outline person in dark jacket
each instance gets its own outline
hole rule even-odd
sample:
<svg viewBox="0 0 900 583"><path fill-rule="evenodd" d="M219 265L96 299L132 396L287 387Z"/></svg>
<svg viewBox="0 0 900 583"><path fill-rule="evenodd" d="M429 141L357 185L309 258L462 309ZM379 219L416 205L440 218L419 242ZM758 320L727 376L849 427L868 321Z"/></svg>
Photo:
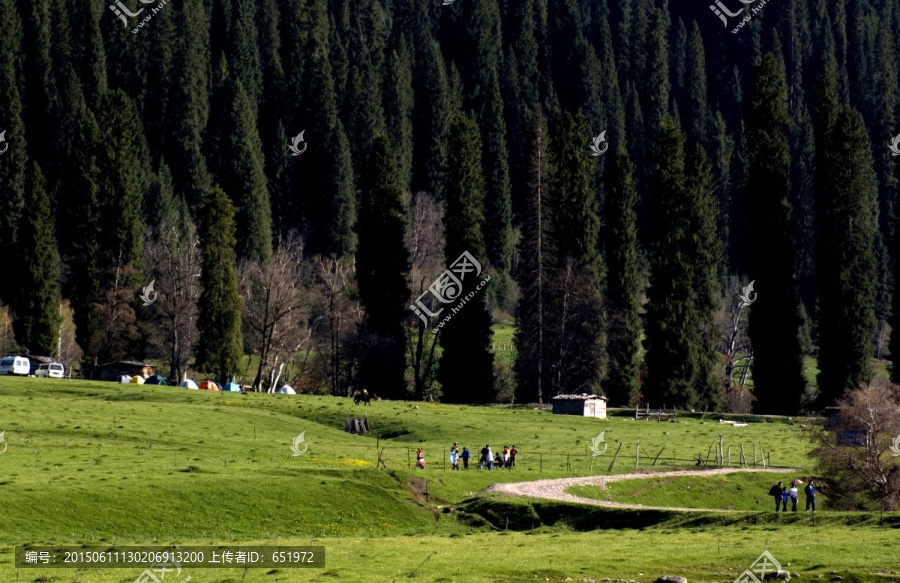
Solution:
<svg viewBox="0 0 900 583"><path fill-rule="evenodd" d="M464 465L464 469L468 470L468 465L471 454L470 453L466 447L464 447L461 456Z"/></svg>
<svg viewBox="0 0 900 583"><path fill-rule="evenodd" d="M776 514L779 510L779 508L783 500L784 490L782 481L771 488L769 494L774 497L775 501L775 508ZM786 502L785 505L786 508Z"/></svg>
<svg viewBox="0 0 900 583"><path fill-rule="evenodd" d="M806 497L806 511L809 512L811 508L813 514L816 510L816 505L815 501L816 493L816 488L813 479L810 479L808 484L804 490Z"/></svg>

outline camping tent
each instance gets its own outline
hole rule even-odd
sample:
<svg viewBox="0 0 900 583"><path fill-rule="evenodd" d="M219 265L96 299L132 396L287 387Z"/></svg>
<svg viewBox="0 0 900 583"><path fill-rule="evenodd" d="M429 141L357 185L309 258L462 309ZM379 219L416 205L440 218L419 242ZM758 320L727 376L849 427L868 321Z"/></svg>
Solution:
<svg viewBox="0 0 900 583"><path fill-rule="evenodd" d="M241 388L238 384L233 382L229 382L221 387L221 391L232 392L241 392Z"/></svg>
<svg viewBox="0 0 900 583"><path fill-rule="evenodd" d="M185 380L181 382L179 386L183 388L194 389L198 389L197 385L193 380L189 379L185 379Z"/></svg>
<svg viewBox="0 0 900 583"><path fill-rule="evenodd" d="M288 385L284 385L278 392L282 394L289 394L293 395L297 393L296 392L292 387Z"/></svg>
<svg viewBox="0 0 900 583"><path fill-rule="evenodd" d="M132 384L144 384L144 378L138 375L136 375L131 378L129 382Z"/></svg>
<svg viewBox="0 0 900 583"><path fill-rule="evenodd" d="M125 384L127 384L131 382L131 378L125 375L120 375L119 378L119 382Z"/></svg>
<svg viewBox="0 0 900 583"><path fill-rule="evenodd" d="M167 378L163 376L159 375L153 375L144 380L144 384L159 385L171 386L171 384Z"/></svg>
<svg viewBox="0 0 900 583"><path fill-rule="evenodd" d="M207 380L201 383L199 388L202 390L218 391L220 390L218 386L215 382Z"/></svg>

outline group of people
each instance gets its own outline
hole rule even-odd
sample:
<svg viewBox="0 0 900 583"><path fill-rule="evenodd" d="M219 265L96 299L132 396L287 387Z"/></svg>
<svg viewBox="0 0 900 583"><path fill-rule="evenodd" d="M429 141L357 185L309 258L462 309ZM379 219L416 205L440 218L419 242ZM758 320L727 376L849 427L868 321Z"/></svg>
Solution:
<svg viewBox="0 0 900 583"><path fill-rule="evenodd" d="M775 508L776 514L780 507L782 512L786 512L789 499L792 503L792 512L797 512L798 494L798 485L804 482L798 479L793 481L789 488L784 486L781 482L771 488L769 494L775 499ZM810 479L804 490L806 498L806 511L816 512L816 487L813 479Z"/></svg>
<svg viewBox="0 0 900 583"><path fill-rule="evenodd" d="M504 445L502 453L494 454L488 444L481 450L479 461L478 468L491 470L495 467L503 467L510 469L515 466L516 458L518 451L514 444L511 448ZM459 451L458 442L454 442L450 451L451 470L459 470L459 463L462 459L464 469L468 469L471 454L467 448L463 447L461 452ZM416 467L423 470L425 467L424 453L422 448L418 448Z"/></svg>

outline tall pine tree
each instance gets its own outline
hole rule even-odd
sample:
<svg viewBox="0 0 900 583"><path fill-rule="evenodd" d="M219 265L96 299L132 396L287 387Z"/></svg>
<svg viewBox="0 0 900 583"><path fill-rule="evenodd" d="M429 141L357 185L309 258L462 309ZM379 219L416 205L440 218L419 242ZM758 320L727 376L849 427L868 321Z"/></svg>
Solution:
<svg viewBox="0 0 900 583"><path fill-rule="evenodd" d="M640 305L641 284L637 238L636 189L634 178L634 167L625 148L620 148L609 164L607 171L607 193L604 212L607 223L605 227L605 257L609 271L606 296L608 318L609 352L609 370L603 385L604 391L612 405L630 406L635 403L638 393L639 359L641 330Z"/></svg>
<svg viewBox="0 0 900 583"><path fill-rule="evenodd" d="M647 376L642 387L643 402L659 408L663 405L690 408L698 403L698 395L695 383L699 368L696 349L699 322L694 284L693 264L690 256L696 243L693 239L695 225L691 215L693 211L689 206L692 202L686 182L685 169L684 137L677 123L670 117L663 117L652 169L650 227L653 237L650 249L651 269L644 344L646 351Z"/></svg>
<svg viewBox="0 0 900 583"><path fill-rule="evenodd" d="M548 306L549 277L554 257L551 238L551 210L548 187L550 177L548 132L542 111L538 106L532 116L532 130L528 139L529 149L528 196L523 211L522 230L518 246L519 261L516 275L520 290L520 297L516 310L516 330L515 335L516 359L514 368L517 380L517 399L521 402L535 402L542 403L548 398L549 358L550 352L546 349L549 337L545 336L545 318Z"/></svg>
<svg viewBox="0 0 900 583"><path fill-rule="evenodd" d="M819 290L819 374L817 378L821 406L831 406L848 391L873 379L873 345L877 323L875 316L877 273L873 243L877 232L876 211L878 188L867 132L861 115L848 105L838 108L833 127L823 135L824 141L816 147L824 152L820 159L825 164L822 174L824 181L819 184L817 269Z"/></svg>
<svg viewBox="0 0 900 583"><path fill-rule="evenodd" d="M789 144L790 120L787 113L787 95L783 65L773 54L766 54L754 71L752 88L745 106L746 126L748 271L759 297L748 317L748 329L753 348L752 370L756 411L763 414L797 414L806 382L802 374L802 353L800 341L801 315L800 301L795 278L795 247L791 236L790 173L790 155Z"/></svg>
<svg viewBox="0 0 900 583"><path fill-rule="evenodd" d="M550 331L549 348L552 360L551 369L552 393L598 392L606 363L606 325L601 292L603 288L604 268L600 254L598 203L592 183L597 161L585 145L590 132L583 114L562 113L556 125L551 153L554 171L549 185L555 254L551 287L551 317L547 319Z"/></svg>
<svg viewBox="0 0 900 583"><path fill-rule="evenodd" d="M243 353L241 325L242 301L238 292L236 268L235 208L224 191L216 185L204 198L200 216L200 231L206 235L199 238L202 257L201 278L201 293L198 303L198 342L195 349L196 365L200 370L205 370L224 383L232 380L240 370Z"/></svg>
<svg viewBox="0 0 900 583"><path fill-rule="evenodd" d="M356 254L356 265L360 301L367 311L361 328L365 339L365 352L360 364L360 385L382 397L398 399L406 397L404 378L406 362L403 322L409 315L408 308L410 259L405 244L406 217L400 173L394 150L384 135L376 137L367 172L360 186L361 192L360 214L356 227L359 244Z"/></svg>
<svg viewBox="0 0 900 583"><path fill-rule="evenodd" d="M491 317L487 307L485 289L475 289L486 278L477 279L471 271L455 274L461 280L462 288L456 296L457 302L446 306L441 314L443 326L439 330L442 353L438 370L438 379L443 387L443 401L459 403L489 403L494 397L493 355L490 351L491 332ZM483 232L485 219L484 212L484 178L482 174L479 131L473 119L465 114L457 114L451 127L448 145L448 168L444 225L446 237L445 260L449 265L468 251L479 263L486 254Z"/></svg>
<svg viewBox="0 0 900 583"><path fill-rule="evenodd" d="M37 164L32 162L28 171L27 182L27 211L20 227L19 243L22 251L22 272L19 281L19 292L13 305L15 316L13 324L17 341L32 354L57 356L60 327L62 320L60 313L61 295L59 281L59 258L57 250L54 223L43 177Z"/></svg>

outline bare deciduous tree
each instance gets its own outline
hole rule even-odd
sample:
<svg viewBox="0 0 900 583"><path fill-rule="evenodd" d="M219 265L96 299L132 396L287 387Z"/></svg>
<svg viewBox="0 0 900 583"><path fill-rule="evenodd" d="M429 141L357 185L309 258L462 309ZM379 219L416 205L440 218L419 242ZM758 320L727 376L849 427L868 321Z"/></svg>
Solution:
<svg viewBox="0 0 900 583"><path fill-rule="evenodd" d="M159 332L159 339L169 362L170 378L177 383L185 377L192 349L197 337L196 319L197 315L197 303L200 293L199 279L201 267L201 258L197 230L193 224L177 225L175 219L162 221L156 233L146 232L143 245L143 260L158 296L148 309L151 320Z"/></svg>
<svg viewBox="0 0 900 583"><path fill-rule="evenodd" d="M92 315L95 325L90 341L90 353L94 355L94 366L104 363L129 357L134 343L138 337L137 317L133 306L135 291L129 283L134 277L134 269L130 266L117 266L109 273L111 286L103 290L92 306Z"/></svg>
<svg viewBox="0 0 900 583"><path fill-rule="evenodd" d="M83 353L76 341L74 319L73 321L74 312L68 300L64 300L60 307L62 322L60 329L58 345L58 360L65 365L67 375L72 378L72 365L81 360Z"/></svg>
<svg viewBox="0 0 900 583"><path fill-rule="evenodd" d="M275 392L285 365L291 365L294 357L311 338L311 332L307 325L306 293L304 287L302 264L302 243L293 235L276 249L269 263L245 262L239 269L239 289L244 302L243 325L245 346L249 354L259 355L259 365L252 386L255 391L261 390L264 379L267 375L268 392Z"/></svg>
<svg viewBox="0 0 900 583"><path fill-rule="evenodd" d="M752 349L747 331L747 306L740 297L742 289L740 280L733 276L724 290L725 296L718 315L720 338L717 349L724 357L724 370L722 379L725 392L724 403L728 411L734 413L751 413L752 395L744 389L744 384L752 355ZM740 360L745 360L740 380L735 386L733 379L736 366ZM738 354L748 354L744 359L739 359Z"/></svg>
<svg viewBox="0 0 900 583"><path fill-rule="evenodd" d="M869 385L852 390L838 402L839 417L827 423L827 431L816 433L817 447L810 455L818 460L820 469L835 482L829 496L833 504L842 509L864 509L876 503L886 510L900 510L900 457L894 456L891 447L897 447L896 440L900 439L900 387L878 378Z"/></svg>
<svg viewBox="0 0 900 583"><path fill-rule="evenodd" d="M412 209L407 237L407 246L410 252L411 262L412 301L421 296L434 278L444 269L444 242L442 217L443 213L440 203L429 193L421 192L412 197ZM406 341L412 375L413 393L417 399L423 399L432 394L435 381L437 362L435 353L437 344L437 336L431 332L431 327L417 317L412 317L407 320L406 331Z"/></svg>
<svg viewBox="0 0 900 583"><path fill-rule="evenodd" d="M317 335L319 362L331 386L331 393L335 395L347 395L354 379L354 358L345 358L344 347L354 344L353 339L362 318L362 310L355 298L352 258L339 258L332 256L315 256L312 261L312 268L314 283L313 318L321 320L324 324L322 334Z"/></svg>

